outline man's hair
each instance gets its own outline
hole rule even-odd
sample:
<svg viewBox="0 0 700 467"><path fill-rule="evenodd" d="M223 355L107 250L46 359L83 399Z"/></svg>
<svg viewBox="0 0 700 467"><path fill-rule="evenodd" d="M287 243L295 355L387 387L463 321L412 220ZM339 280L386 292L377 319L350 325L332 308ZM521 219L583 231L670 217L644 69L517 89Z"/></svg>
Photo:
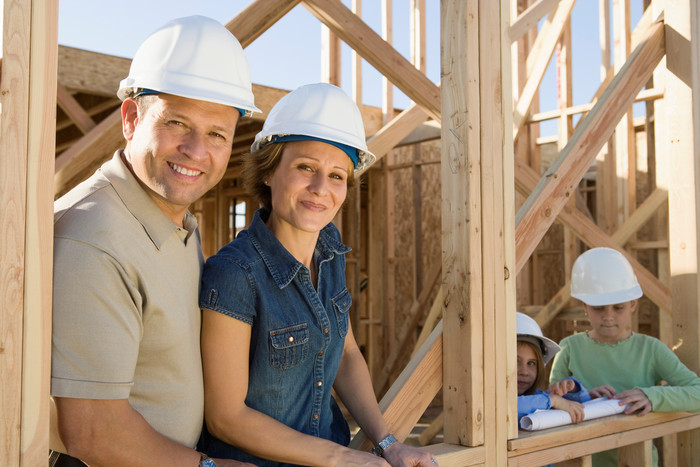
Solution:
<svg viewBox="0 0 700 467"><path fill-rule="evenodd" d="M151 105L158 99L157 94L145 94L141 95L138 95L133 98L137 104L138 113L141 115L146 112Z"/></svg>
<svg viewBox="0 0 700 467"><path fill-rule="evenodd" d="M242 177L244 185L248 193L253 196L258 203L270 213L272 209L271 202L271 194L270 187L265 184L265 181L269 179L279 164L284 149L290 142L268 144L258 151L254 153L246 153L243 157L243 162ZM355 180L355 175L351 163L348 175L347 184L348 189L354 186Z"/></svg>
<svg viewBox="0 0 700 467"><path fill-rule="evenodd" d="M542 350L537 346L531 342L522 340L517 341L518 346L523 345L529 346L533 351L536 356L537 375L535 380L532 386L528 390L523 393L523 395L530 395L534 394L534 391L538 389L541 390L546 390L546 381L544 367L544 363L542 354Z"/></svg>

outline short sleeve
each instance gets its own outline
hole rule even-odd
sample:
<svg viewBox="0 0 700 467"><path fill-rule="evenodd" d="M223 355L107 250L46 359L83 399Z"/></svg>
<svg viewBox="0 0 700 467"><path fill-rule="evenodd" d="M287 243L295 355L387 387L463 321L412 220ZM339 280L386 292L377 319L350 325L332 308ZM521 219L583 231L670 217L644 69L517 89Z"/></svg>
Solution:
<svg viewBox="0 0 700 467"><path fill-rule="evenodd" d="M561 350L555 355L549 380L550 384L559 381L568 377L573 376L569 368L569 362L570 348L566 338L561 343Z"/></svg>
<svg viewBox="0 0 700 467"><path fill-rule="evenodd" d="M202 276L200 295L200 308L212 310L252 325L256 316L256 293L254 280L250 273L245 267L226 256L218 254L209 258L205 264Z"/></svg>
<svg viewBox="0 0 700 467"><path fill-rule="evenodd" d="M56 238L54 244L54 267L51 394L60 397L103 399L117 399L128 398L131 390L143 330L140 308L142 300L137 284L132 283L126 272L115 258L91 244L71 239Z"/></svg>

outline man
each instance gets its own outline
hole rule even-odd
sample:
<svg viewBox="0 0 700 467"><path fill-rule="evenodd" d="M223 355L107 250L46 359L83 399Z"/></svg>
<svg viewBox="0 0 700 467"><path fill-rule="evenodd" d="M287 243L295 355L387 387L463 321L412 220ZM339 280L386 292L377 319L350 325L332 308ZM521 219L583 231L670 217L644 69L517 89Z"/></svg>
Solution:
<svg viewBox="0 0 700 467"><path fill-rule="evenodd" d="M220 181L227 167L237 120L243 115L255 110L248 66L240 44L220 23L202 16L176 19L150 35L136 53L129 74L119 88L125 149L119 151L92 176L55 202L55 232L52 367L51 390L57 410L58 431L69 455L61 454L56 465L82 465L75 457L90 465L139 466L220 466L243 465L230 460L212 460L194 450L203 424L203 390L200 345L199 279L203 262L196 220L187 208Z"/></svg>

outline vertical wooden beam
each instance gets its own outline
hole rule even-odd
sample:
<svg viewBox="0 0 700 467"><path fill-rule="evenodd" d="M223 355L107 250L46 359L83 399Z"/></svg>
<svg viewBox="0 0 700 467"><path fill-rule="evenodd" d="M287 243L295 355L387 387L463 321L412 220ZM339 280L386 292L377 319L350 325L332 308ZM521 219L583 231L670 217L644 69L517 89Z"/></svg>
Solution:
<svg viewBox="0 0 700 467"><path fill-rule="evenodd" d="M394 260L396 255L395 248L395 185L393 173L390 167L394 161L393 151L389 151L386 155L383 170L384 185L385 189L384 195L385 209L384 218L385 226L385 252L384 307L382 318L384 329L383 355L385 359L391 354L391 346L395 344L396 334L395 311L395 298L396 264ZM393 7L392 0L382 0L381 14L382 18L382 26L381 37L390 45L393 41ZM392 120L394 115L393 98L393 85L386 77L382 75L382 99L383 125Z"/></svg>
<svg viewBox="0 0 700 467"><path fill-rule="evenodd" d="M0 429L0 465L45 465L48 451L49 414L51 301L53 241L52 206L53 202L52 183L54 168L58 9L56 2L24 0L4 0L3 5L3 63L0 80L0 135L0 178L0 223L3 227L0 243L0 394L0 411L4 419Z"/></svg>
<svg viewBox="0 0 700 467"><path fill-rule="evenodd" d="M698 264L699 260L698 237L698 213L700 206L700 187L698 183L700 171L700 60L700 6L694 0L666 0L665 5L665 31L667 68L665 97L666 145L667 162L671 182L669 188L669 241L671 284L673 302L674 340L682 344L675 350L681 359L692 371L700 372L700 327L698 310L700 306ZM679 446L678 459L679 465L700 465L700 430L678 434Z"/></svg>
<svg viewBox="0 0 700 467"><path fill-rule="evenodd" d="M384 340L382 321L385 292L385 285L387 264L385 260L385 226L387 221L385 217L385 180L383 168L372 168L368 174L369 197L368 210L369 223L367 223L368 235L368 297L368 333L367 337L368 349L366 355L372 380L376 382L384 361L383 344Z"/></svg>
<svg viewBox="0 0 700 467"><path fill-rule="evenodd" d="M484 418L495 415L484 413L483 321L481 261L480 111L479 78L479 1L446 0L441 3L441 18L442 132L442 158L441 169L442 191L442 246L444 307L443 364L444 438L446 443L474 446L484 443Z"/></svg>
<svg viewBox="0 0 700 467"><path fill-rule="evenodd" d="M557 46L556 62L557 66L557 99L560 116L558 120L558 139L557 143L558 151L561 152L567 143L572 132L572 118L565 110L571 106L573 101L572 78L571 22L570 18L566 23L560 40ZM572 266L578 252L577 239L575 235L568 227L564 225L564 240L563 251L565 280L569 281ZM567 204L572 207L576 207L576 198L574 195Z"/></svg>
<svg viewBox="0 0 700 467"><path fill-rule="evenodd" d="M362 105L362 96L363 92L362 85L362 57L353 48L351 51L352 89L352 98L358 105ZM362 0L352 0L352 12L362 19Z"/></svg>
<svg viewBox="0 0 700 467"><path fill-rule="evenodd" d="M609 234L615 231L615 208L617 199L615 195L615 178L616 172L614 162L614 156L611 150L611 145L606 143L596 157L596 219L599 226ZM608 74L612 74L611 63L610 12L610 0L599 0L599 18L598 25L601 57L600 72L601 82L605 82Z"/></svg>
<svg viewBox="0 0 700 467"><path fill-rule="evenodd" d="M332 32L326 25L321 24L321 41L322 47L321 56L322 60L321 71L321 81L340 86L341 82L341 58L340 54L341 42L337 35Z"/></svg>
<svg viewBox="0 0 700 467"><path fill-rule="evenodd" d="M616 210L612 230L616 230L629 215L634 208L635 197L633 193L635 189L636 163L632 108L630 107L617 124L614 137L614 156L616 177L615 181L616 187ZM631 31L630 26L630 0L613 0L614 72L619 72L626 60L630 52Z"/></svg>

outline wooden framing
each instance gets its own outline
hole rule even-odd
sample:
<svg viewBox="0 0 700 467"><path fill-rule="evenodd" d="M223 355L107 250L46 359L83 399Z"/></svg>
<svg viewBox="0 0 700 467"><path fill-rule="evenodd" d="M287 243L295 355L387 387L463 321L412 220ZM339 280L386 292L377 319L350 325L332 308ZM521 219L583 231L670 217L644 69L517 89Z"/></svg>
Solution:
<svg viewBox="0 0 700 467"><path fill-rule="evenodd" d="M693 0L652 1L631 33L630 0L599 1L601 32L601 86L588 104L573 105L570 26L576 0L530 0L517 5L515 0L440 1L441 83L432 83L425 74L425 0L412 0L411 59L407 59L392 46L392 0L382 0L382 32L376 32L361 19L362 2L354 0L352 10L337 0L256 0L227 24L245 48L299 3L309 10L328 31L326 81L340 82L340 40L354 49L353 96L362 100L361 59L384 75L382 109L363 106L369 147L379 158L339 225L354 249L348 280L359 312L352 324L363 346L387 422L398 438L406 438L431 404L443 409L443 442L426 447L445 465L539 465L557 461L588 465L590 453L617 446L623 458L634 465L649 465L651 438L679 433L677 455L667 439L663 452L682 465L698 465L700 415L654 413L642 418L622 417L530 434L519 433L515 421L515 309L529 311L544 328L570 324L561 313L574 314L565 273L551 291L544 291L543 270L553 263L545 255L558 255L565 271L584 245L617 248L632 262L654 314L659 335L694 371L700 371L698 188L700 120L700 6ZM57 3L38 0L5 0L0 103L0 165L3 236L0 266L0 382L3 417L0 465L43 464L48 446L48 409L51 259L51 199L70 188L122 144L117 101L113 96L115 78L125 74L129 60L56 46ZM254 86L262 116L238 127L231 164L223 183L194 206L208 255L229 238L228 218L231 199L246 195L237 183L240 169L236 159L259 129L267 111L286 91ZM649 139L649 187L638 186L641 157L635 137L639 129L629 110L633 102L648 100L649 116L642 124ZM538 98L546 68L556 51L563 91L556 109L540 112ZM551 118L560 119L552 156L546 155L539 124ZM426 125L440 125L439 159L429 159L430 147L418 137ZM431 210L440 212L431 238L440 240L440 253L429 259L425 230ZM425 208L426 179L437 171L439 200ZM414 102L407 109L394 109L392 90L395 85ZM397 224L411 216L408 249ZM516 280L534 290L524 302L516 293ZM365 449L369 442L360 431L351 444ZM615 43L614 64L608 60L612 45L608 32L611 21ZM408 208L400 203L400 190L410 191ZM566 234L553 241L563 224ZM53 110L59 113L54 135ZM410 277L401 285L396 277Z"/></svg>

